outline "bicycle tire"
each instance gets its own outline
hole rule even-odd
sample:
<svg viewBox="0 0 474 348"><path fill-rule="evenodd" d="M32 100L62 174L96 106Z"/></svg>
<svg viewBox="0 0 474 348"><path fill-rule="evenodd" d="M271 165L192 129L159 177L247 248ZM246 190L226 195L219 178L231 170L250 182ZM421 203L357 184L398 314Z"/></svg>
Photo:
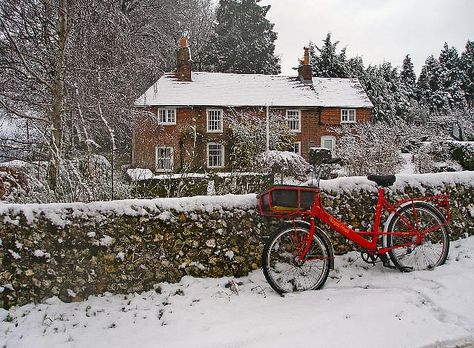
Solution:
<svg viewBox="0 0 474 348"><path fill-rule="evenodd" d="M409 246L392 249L388 253L392 262L400 271L432 269L445 263L449 252L449 230L444 217L440 211L432 205L424 202L415 202L414 205L409 204L400 208L392 218L388 224L387 232L392 232L396 231L400 232L409 231L408 227L402 222L400 215L407 219L413 224L414 220L413 208L415 209L419 228L427 228L431 226L440 225L440 227L425 236L423 242L419 245L414 244ZM388 247L413 241L413 236L410 237L387 234L386 243Z"/></svg>
<svg viewBox="0 0 474 348"><path fill-rule="evenodd" d="M330 265L330 250L325 240L317 234L318 227L315 233L309 250L307 255L310 260L302 261L298 260L298 246L301 249L303 241L298 244L297 240L302 241L305 236L309 237L309 229L301 226L297 226L285 227L277 231L266 241L262 256L262 266L264 275L267 281L274 290L280 294L320 289L326 281L329 273Z"/></svg>

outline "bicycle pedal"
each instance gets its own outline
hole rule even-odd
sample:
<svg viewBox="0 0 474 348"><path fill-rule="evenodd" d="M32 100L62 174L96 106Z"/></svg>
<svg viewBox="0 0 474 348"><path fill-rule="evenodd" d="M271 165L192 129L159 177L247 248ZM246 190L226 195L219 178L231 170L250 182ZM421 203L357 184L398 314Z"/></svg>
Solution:
<svg viewBox="0 0 474 348"><path fill-rule="evenodd" d="M384 262L382 263L384 267L391 269L396 269L398 268L394 266L389 263L384 263Z"/></svg>
<svg viewBox="0 0 474 348"><path fill-rule="evenodd" d="M413 267L404 266L399 268L401 270L399 271L406 272L412 272L414 270Z"/></svg>
<svg viewBox="0 0 474 348"><path fill-rule="evenodd" d="M386 254L382 254L380 255L379 256L380 260L381 260L384 267L392 269L396 269L396 267L390 264L390 261Z"/></svg>

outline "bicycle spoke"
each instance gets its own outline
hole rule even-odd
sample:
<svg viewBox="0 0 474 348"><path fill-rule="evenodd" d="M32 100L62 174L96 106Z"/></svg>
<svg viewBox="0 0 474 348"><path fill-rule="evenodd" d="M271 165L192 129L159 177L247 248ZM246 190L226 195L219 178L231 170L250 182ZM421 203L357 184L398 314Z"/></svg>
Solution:
<svg viewBox="0 0 474 348"><path fill-rule="evenodd" d="M318 288L323 284L329 271L328 254L327 248L324 243L318 236L314 236L305 259L301 259L301 253L305 249L309 234L308 230L300 228L290 228L279 233L271 239L265 248L263 262L264 273L271 286L280 293L284 292L301 291Z"/></svg>

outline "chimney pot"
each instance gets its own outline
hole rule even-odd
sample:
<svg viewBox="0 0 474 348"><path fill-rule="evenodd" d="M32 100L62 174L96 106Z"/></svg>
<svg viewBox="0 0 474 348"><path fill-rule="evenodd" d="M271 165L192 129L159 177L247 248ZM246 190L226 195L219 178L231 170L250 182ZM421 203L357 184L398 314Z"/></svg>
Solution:
<svg viewBox="0 0 474 348"><path fill-rule="evenodd" d="M188 46L188 41L187 39L184 35L180 37L178 46L180 47L178 48L187 48Z"/></svg>

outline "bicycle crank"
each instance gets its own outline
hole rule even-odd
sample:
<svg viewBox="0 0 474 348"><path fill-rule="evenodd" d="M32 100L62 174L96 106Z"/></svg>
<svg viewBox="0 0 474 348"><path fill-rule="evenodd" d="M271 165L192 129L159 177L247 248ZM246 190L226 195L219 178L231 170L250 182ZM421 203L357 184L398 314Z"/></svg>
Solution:
<svg viewBox="0 0 474 348"><path fill-rule="evenodd" d="M361 252L361 257L363 261L369 264L375 265L378 259L378 255L372 255L366 252Z"/></svg>

